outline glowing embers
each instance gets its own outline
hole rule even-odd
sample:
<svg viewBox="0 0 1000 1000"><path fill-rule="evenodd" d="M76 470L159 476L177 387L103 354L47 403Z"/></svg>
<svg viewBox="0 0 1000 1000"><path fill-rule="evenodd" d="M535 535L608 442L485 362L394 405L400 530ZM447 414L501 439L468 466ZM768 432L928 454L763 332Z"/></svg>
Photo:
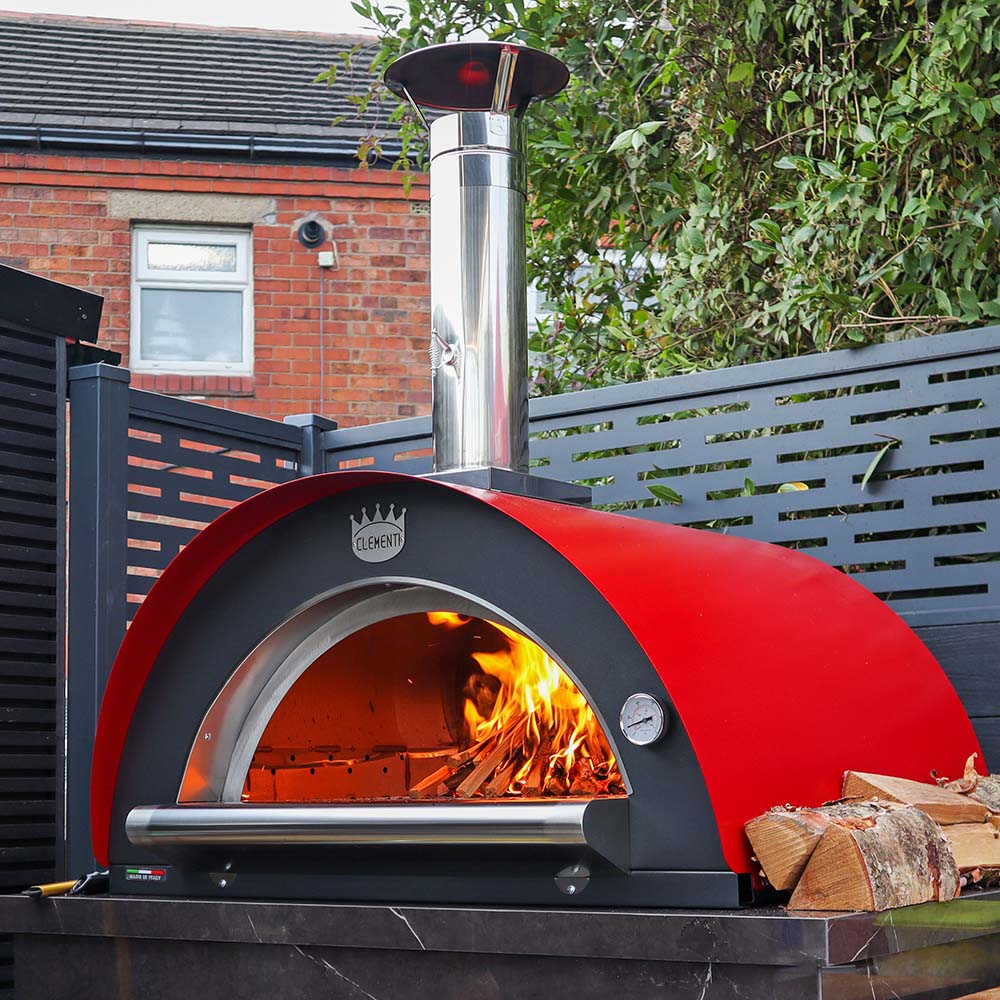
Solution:
<svg viewBox="0 0 1000 1000"><path fill-rule="evenodd" d="M322 654L297 680L270 718L248 771L242 799L259 802L330 802L355 800L586 797L625 795L625 786L604 732L582 693L558 664L535 643L503 625L446 612L401 615L366 627Z"/></svg>

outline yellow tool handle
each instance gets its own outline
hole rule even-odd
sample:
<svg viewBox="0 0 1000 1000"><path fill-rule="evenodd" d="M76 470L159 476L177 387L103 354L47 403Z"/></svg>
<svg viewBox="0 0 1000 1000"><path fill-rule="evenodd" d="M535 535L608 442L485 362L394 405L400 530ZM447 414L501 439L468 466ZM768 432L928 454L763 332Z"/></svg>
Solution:
<svg viewBox="0 0 1000 1000"><path fill-rule="evenodd" d="M37 898L61 895L70 891L76 883L77 880L63 881L32 886L23 891L22 894Z"/></svg>

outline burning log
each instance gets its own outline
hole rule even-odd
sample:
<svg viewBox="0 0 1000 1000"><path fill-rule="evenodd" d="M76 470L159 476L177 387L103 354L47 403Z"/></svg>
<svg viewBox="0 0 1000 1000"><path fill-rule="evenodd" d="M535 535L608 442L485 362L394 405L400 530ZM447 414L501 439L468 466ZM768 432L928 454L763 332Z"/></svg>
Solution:
<svg viewBox="0 0 1000 1000"><path fill-rule="evenodd" d="M457 787L471 774L475 767L475 762L469 761L445 779L443 783L448 790L454 792Z"/></svg>
<svg viewBox="0 0 1000 1000"><path fill-rule="evenodd" d="M478 672L470 675L463 689L462 693L475 707L481 719L487 720L491 718L498 699L500 695L502 685L500 680L491 674L483 672Z"/></svg>
<svg viewBox="0 0 1000 1000"><path fill-rule="evenodd" d="M512 780L523 761L519 748L515 750L508 762L498 769L483 789L484 797L499 797L504 795L509 789Z"/></svg>
<svg viewBox="0 0 1000 1000"><path fill-rule="evenodd" d="M550 766L543 785L542 794L560 797L566 795L569 790L569 782L565 767L565 762L563 758L554 756L550 761Z"/></svg>
<svg viewBox="0 0 1000 1000"><path fill-rule="evenodd" d="M493 773L511 751L513 746L519 746L523 739L527 723L526 717L512 729L503 735L489 751L481 754L468 776L455 789L456 796L460 798L470 798Z"/></svg>
<svg viewBox="0 0 1000 1000"><path fill-rule="evenodd" d="M415 785L410 788L408 793L411 798L417 799L434 797L442 793L446 786L445 782L452 774L453 769L446 764L441 766Z"/></svg>
<svg viewBox="0 0 1000 1000"><path fill-rule="evenodd" d="M569 786L569 794L573 796L592 796L600 794L602 790L601 785L595 777L592 761L585 757L574 762L568 774Z"/></svg>
<svg viewBox="0 0 1000 1000"><path fill-rule="evenodd" d="M470 746L456 753L452 753L447 759L447 763L454 768L460 767L471 761L475 760L485 748L496 740L497 736L493 734L482 740L476 742Z"/></svg>
<svg viewBox="0 0 1000 1000"><path fill-rule="evenodd" d="M547 771L552 750L551 740L545 738L539 746L533 758L531 768L524 781L522 792L522 796L530 798L539 797L542 793L545 777Z"/></svg>

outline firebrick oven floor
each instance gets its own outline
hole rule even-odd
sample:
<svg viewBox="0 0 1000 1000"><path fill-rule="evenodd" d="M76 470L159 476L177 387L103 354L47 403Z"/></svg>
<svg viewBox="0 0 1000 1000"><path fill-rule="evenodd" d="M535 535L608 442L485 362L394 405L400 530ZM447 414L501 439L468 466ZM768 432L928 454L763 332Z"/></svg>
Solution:
<svg viewBox="0 0 1000 1000"><path fill-rule="evenodd" d="M968 892L953 902L925 904L877 914L795 914L774 907L734 911L528 909L511 907L397 906L98 897L37 899L0 895L0 934L14 934L18 1000L57 1000L61 998L169 1000L336 998L382 1000L508 1000L598 1000L618 994L631 1000L705 1000L736 997L841 1000L904 997L945 1000L1000 986L1000 890Z"/></svg>

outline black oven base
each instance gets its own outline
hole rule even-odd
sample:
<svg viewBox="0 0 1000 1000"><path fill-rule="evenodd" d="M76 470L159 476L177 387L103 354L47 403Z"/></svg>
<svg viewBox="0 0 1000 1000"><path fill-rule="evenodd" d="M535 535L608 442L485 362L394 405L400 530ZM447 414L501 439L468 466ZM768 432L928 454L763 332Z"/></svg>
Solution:
<svg viewBox="0 0 1000 1000"><path fill-rule="evenodd" d="M111 893L124 895L224 899L294 899L308 901L438 903L512 904L569 907L700 907L737 908L753 901L749 877L728 872L633 872L627 875L610 872L594 873L589 879L569 872L562 878L543 876L518 876L499 868L493 876L416 875L263 873L231 871L198 871L167 865L136 865L113 865L110 870Z"/></svg>

